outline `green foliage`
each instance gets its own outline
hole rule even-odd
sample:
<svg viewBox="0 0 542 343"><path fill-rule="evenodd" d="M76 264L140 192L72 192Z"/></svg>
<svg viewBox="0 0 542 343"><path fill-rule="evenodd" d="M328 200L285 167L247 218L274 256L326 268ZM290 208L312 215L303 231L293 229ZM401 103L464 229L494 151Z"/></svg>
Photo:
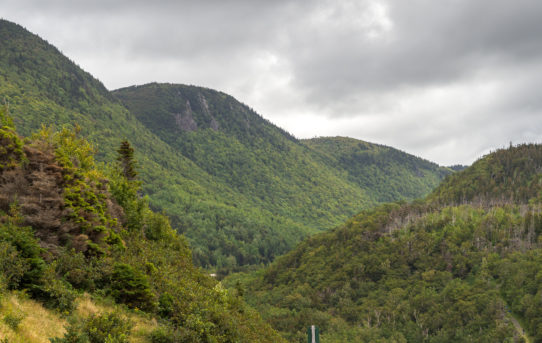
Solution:
<svg viewBox="0 0 542 343"><path fill-rule="evenodd" d="M165 317L169 317L173 314L174 306L174 299L172 295L166 292L164 292L161 296L160 294L158 312L161 316Z"/></svg>
<svg viewBox="0 0 542 343"><path fill-rule="evenodd" d="M100 259L91 257L86 257L83 253L75 251L74 249L65 249L58 255L56 266L56 274L60 276L76 289L80 289L90 291L94 290L105 283L104 279L110 273L107 264L103 263Z"/></svg>
<svg viewBox="0 0 542 343"><path fill-rule="evenodd" d="M432 341L465 341L469 337L491 341L502 341L515 335L515 331L502 311L505 302L501 297L498 288L491 281L483 257L490 252L498 251L502 254L536 243L536 237L530 237L520 207L500 208L480 208L465 206L432 210L424 204L385 205L374 210L363 212L332 232L315 236L272 264L263 274L227 281L232 287L238 280L247 289L246 293L250 303L257 307L268 321L290 341L302 341L303 328L314 323L321 327L322 339L333 341L390 341L392 337L407 342Z"/></svg>
<svg viewBox="0 0 542 343"><path fill-rule="evenodd" d="M535 144L523 144L507 149L500 149L478 160L469 168L451 175L431 194L430 199L443 204L488 201L499 202L525 202L538 197L538 202L542 193L542 178L539 168L539 163L542 159L542 146Z"/></svg>
<svg viewBox="0 0 542 343"><path fill-rule="evenodd" d="M10 312L4 316L3 320L11 329L15 331L23 320L24 320L25 316L21 313L14 313Z"/></svg>
<svg viewBox="0 0 542 343"><path fill-rule="evenodd" d="M151 333L149 337L149 341L152 343L172 343L183 342L182 337L180 337L179 331L168 328L160 327L151 332Z"/></svg>
<svg viewBox="0 0 542 343"><path fill-rule="evenodd" d="M0 109L0 125L1 127L5 127L14 128L13 118L11 116L9 112L9 108L8 104L4 104Z"/></svg>
<svg viewBox="0 0 542 343"><path fill-rule="evenodd" d="M255 314L247 312L240 300L230 295L212 279L193 265L186 239L175 232L164 215L150 211L147 199L139 196L140 182L130 181L114 166L109 167L110 180L104 177L105 173L94 164L91 145L79 138L73 130L64 129L59 132L44 128L27 141L23 148L28 158L27 166L0 171L0 187L21 202L9 205L3 196L1 205L9 214L0 213L0 281L13 289L19 289L65 315L74 314L75 298L79 289L103 296L110 295L118 302L153 316L160 316L165 327L182 326L161 338L182 342L213 342L254 341L254 337L261 337L261 342L281 342L280 337ZM69 327L65 337L52 340L58 342L124 342L127 338L123 325L112 318L97 318L87 321L79 321ZM18 181L17 188L10 188L10 180ZM29 179L40 182L25 182Z"/></svg>
<svg viewBox="0 0 542 343"><path fill-rule="evenodd" d="M151 290L147 279L145 276L137 271L131 266L127 264L115 264L111 278L112 295L118 302L127 304L128 306L145 310L151 310L155 307L154 300L154 295Z"/></svg>
<svg viewBox="0 0 542 343"><path fill-rule="evenodd" d="M20 255L15 246L8 242L2 241L0 244L0 273L3 277L3 280L9 288L14 289L18 287L20 281L25 273L29 268L29 266L24 259L20 257Z"/></svg>
<svg viewBox="0 0 542 343"><path fill-rule="evenodd" d="M24 153L22 149L23 144L22 142L15 132L12 119L8 111L8 107L4 105L4 108L0 108L0 170L15 168L21 161L24 161Z"/></svg>
<svg viewBox="0 0 542 343"><path fill-rule="evenodd" d="M81 322L72 323L68 326L67 331L63 338L54 338L50 339L51 343L128 343L128 335L134 325L126 319L125 319L115 312L111 312L99 315L93 315Z"/></svg>
<svg viewBox="0 0 542 343"><path fill-rule="evenodd" d="M313 236L264 270L253 274L232 276L224 281L229 287L243 289L250 304L258 308L266 320L290 341L304 342L304 327L314 324L321 326L322 339L331 342L384 342L519 341L523 333L512 325L512 318L518 318L526 331L535 341L541 340L540 283L542 260L542 205L540 198L538 166L542 163L541 145L520 145L488 155L465 170L452 175L433 193L425 199L409 203L388 204L361 212L339 227L329 232Z"/></svg>
<svg viewBox="0 0 542 343"><path fill-rule="evenodd" d="M33 230L28 227L20 227L14 224L12 219L8 218L6 222L0 224L0 258L2 259L0 268L9 289L18 289L22 287L30 287L40 284L44 274L45 264L40 255L41 251L38 241L34 236Z"/></svg>
<svg viewBox="0 0 542 343"><path fill-rule="evenodd" d="M64 125L80 126L81 132L94 145L99 161L114 161L122 138L129 138L135 150L134 157L140 167L138 178L143 181L142 194L147 195L150 206L171 216L172 227L186 235L194 249L194 261L201 266L219 269L223 273L246 266L267 263L290 249L305 236L336 226L361 208L366 208L383 199L410 198L415 192L428 192L438 181L440 173L424 161L411 159L416 173L416 160L420 163L420 175L399 172L399 163L395 163L388 178L399 179L392 187L382 186L378 176L379 164L366 168L346 168L324 152L310 148L226 94L203 88L177 85L151 85L128 88L111 93L98 81L64 56L54 47L15 24L2 20L0 26L0 96L9 102L14 121L22 134L29 135L44 124L59 129ZM88 202L87 191L76 178L68 199L74 206L73 220L85 218L79 211ZM358 170L372 172L368 177L357 175ZM130 219L134 227L137 216ZM359 180L372 180L366 185ZM383 150L384 155L396 158Z"/></svg>
<svg viewBox="0 0 542 343"><path fill-rule="evenodd" d="M116 159L120 162L124 177L129 181L131 181L135 179L137 175L136 168L136 162L134 159L134 150L128 141L126 140L121 142L120 148L117 151L119 155Z"/></svg>
<svg viewBox="0 0 542 343"><path fill-rule="evenodd" d="M430 191L448 171L430 163L393 149L359 141L336 138L328 140L337 146L332 152L320 143L324 140L299 141L225 94L207 89L190 86L162 84L149 85L125 88L114 92L142 123L165 142L191 161L193 166L212 178L215 182L228 188L215 192L216 200L211 203L201 201L196 197L168 196L168 201L173 200L182 205L185 215L172 217L172 223L183 231L194 248L194 258L198 264L208 267L217 266L220 274L244 265L270 262L276 256L288 250L296 242L310 234L335 225L358 209L370 206L376 202L418 197ZM180 212L164 200L167 195L161 188L152 188L150 184L145 190L151 193L151 204L173 214ZM366 149L370 149L370 157L366 158Z"/></svg>
<svg viewBox="0 0 542 343"><path fill-rule="evenodd" d="M490 274L499 283L501 291L509 306L505 310L513 312L523 319L523 323L534 342L538 342L542 341L542 314L541 305L542 287L541 283L542 271L542 249L538 249L525 253L517 252L509 255L502 259L492 258L488 263L488 269Z"/></svg>
<svg viewBox="0 0 542 343"><path fill-rule="evenodd" d="M450 169L440 167L434 163L422 159L390 147L370 143L346 137L322 137L311 139L303 140L304 144L314 150L322 153L339 169L348 175L348 179L362 188L377 202L388 202L400 200L413 200L424 196L436 186L447 175L451 173Z"/></svg>

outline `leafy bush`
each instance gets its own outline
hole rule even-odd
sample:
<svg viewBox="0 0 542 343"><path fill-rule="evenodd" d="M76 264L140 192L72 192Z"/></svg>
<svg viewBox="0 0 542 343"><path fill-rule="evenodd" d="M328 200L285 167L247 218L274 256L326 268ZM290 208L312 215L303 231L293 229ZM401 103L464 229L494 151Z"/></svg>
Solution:
<svg viewBox="0 0 542 343"><path fill-rule="evenodd" d="M165 239L169 236L172 236L174 233L171 228L168 218L164 215L158 213L150 212L146 217L145 234L146 238L157 241L155 240Z"/></svg>
<svg viewBox="0 0 542 343"><path fill-rule="evenodd" d="M0 242L0 275L2 275L5 283L10 289L14 289L18 286L21 279L25 273L28 267L24 260L20 257L19 253L15 247L8 242Z"/></svg>
<svg viewBox="0 0 542 343"><path fill-rule="evenodd" d="M4 316L3 320L5 324L11 328L11 329L15 331L25 317L23 314L19 313L9 313Z"/></svg>
<svg viewBox="0 0 542 343"><path fill-rule="evenodd" d="M131 265L118 263L114 265L114 269L112 275L112 280L111 285L113 297L118 301L134 308L139 308L145 310L151 310L155 308L154 299L154 295L151 290L146 276L136 270Z"/></svg>
<svg viewBox="0 0 542 343"><path fill-rule="evenodd" d="M133 326L133 324L128 320L121 317L117 312L112 312L99 315L93 315L81 322L73 322L67 329L67 331L63 338L54 338L50 339L51 343L128 343L128 336Z"/></svg>
<svg viewBox="0 0 542 343"><path fill-rule="evenodd" d="M151 332L150 336L149 334L149 339L151 343L177 343L182 342L180 333L177 331L170 328L162 327L160 327Z"/></svg>
<svg viewBox="0 0 542 343"><path fill-rule="evenodd" d="M159 305L158 310L160 315L164 317L169 317L173 313L174 307L174 300L173 296L166 292L159 297Z"/></svg>
<svg viewBox="0 0 542 343"><path fill-rule="evenodd" d="M40 256L41 249L36 238L34 236L32 229L28 227L19 227L9 221L0 226L0 261L3 262L0 266L0 270L6 279L9 288L13 289L40 284L46 264Z"/></svg>
<svg viewBox="0 0 542 343"><path fill-rule="evenodd" d="M57 309L64 313L68 313L74 310L76 294L73 290L70 284L61 279L58 278L55 272L56 264L55 262L46 268L44 275L39 285L34 285L30 290L33 297L42 301L43 301L46 306Z"/></svg>
<svg viewBox="0 0 542 343"><path fill-rule="evenodd" d="M23 144L21 140L15 132L12 120L6 105L2 108L0 108L0 170L9 169L16 166L20 161L24 160L24 153L22 149Z"/></svg>

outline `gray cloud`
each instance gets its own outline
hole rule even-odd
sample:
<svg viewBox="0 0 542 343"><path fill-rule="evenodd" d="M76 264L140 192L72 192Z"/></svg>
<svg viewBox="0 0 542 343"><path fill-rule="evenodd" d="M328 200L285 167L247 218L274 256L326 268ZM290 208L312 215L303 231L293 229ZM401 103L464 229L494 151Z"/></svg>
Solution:
<svg viewBox="0 0 542 343"><path fill-rule="evenodd" d="M513 142L535 141L542 135L541 97L537 94L542 82L542 46L539 35L542 30L542 3L532 0L411 0L370 0L258 1L240 0L172 1L115 0L79 1L3 0L2 14L5 18L19 23L48 40L111 88L154 81L197 84L220 89L233 95L297 136L346 135L390 145L444 164L467 163L486 152Z"/></svg>

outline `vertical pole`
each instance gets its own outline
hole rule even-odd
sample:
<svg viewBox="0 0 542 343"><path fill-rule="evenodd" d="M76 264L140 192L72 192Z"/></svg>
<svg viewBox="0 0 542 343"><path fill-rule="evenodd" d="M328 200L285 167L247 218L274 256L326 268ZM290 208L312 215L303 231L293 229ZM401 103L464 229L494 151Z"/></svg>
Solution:
<svg viewBox="0 0 542 343"><path fill-rule="evenodd" d="M307 328L307 334L308 338L307 342L310 343L320 343L319 336L319 329L317 326L313 325L311 325L311 326Z"/></svg>

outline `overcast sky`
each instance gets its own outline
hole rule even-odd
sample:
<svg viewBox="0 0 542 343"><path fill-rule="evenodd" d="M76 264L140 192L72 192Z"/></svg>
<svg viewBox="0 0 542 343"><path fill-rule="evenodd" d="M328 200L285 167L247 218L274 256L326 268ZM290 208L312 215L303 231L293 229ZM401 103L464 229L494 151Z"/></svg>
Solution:
<svg viewBox="0 0 542 343"><path fill-rule="evenodd" d="M47 40L111 89L156 81L199 85L224 91L253 108L264 117L300 138L320 136L348 136L395 147L444 165L469 164L487 152L513 143L542 142L542 2L534 0L369 0L342 1L233 0L154 1L132 0L0 0L0 17L18 23Z"/></svg>

